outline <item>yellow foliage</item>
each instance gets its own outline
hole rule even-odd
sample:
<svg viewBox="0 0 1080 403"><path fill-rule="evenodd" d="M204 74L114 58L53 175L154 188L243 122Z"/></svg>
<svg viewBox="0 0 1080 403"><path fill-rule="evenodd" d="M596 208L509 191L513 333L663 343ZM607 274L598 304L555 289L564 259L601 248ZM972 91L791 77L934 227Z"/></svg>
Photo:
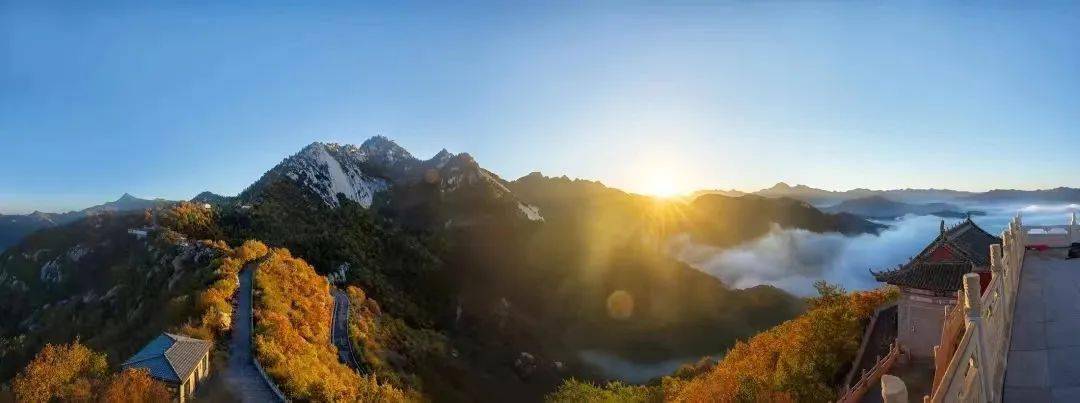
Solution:
<svg viewBox="0 0 1080 403"><path fill-rule="evenodd" d="M836 391L831 383L846 364L853 360L860 344L865 321L876 307L896 297L895 289L886 288L869 291L848 293L832 292L810 301L811 308L804 314L757 335L745 342L738 342L715 367L702 375L686 381L673 378L665 378L663 385L665 400L693 402L706 401L770 401L774 402L795 401L828 401L836 398Z"/></svg>
<svg viewBox="0 0 1080 403"><path fill-rule="evenodd" d="M268 373L289 396L296 400L327 401L403 401L407 399L403 392L389 385L379 383L374 376L361 376L338 361L337 351L330 341L330 331L333 302L327 281L315 273L313 268L301 259L293 258L287 249L273 249L267 259L260 262L255 273L255 355Z"/></svg>
<svg viewBox="0 0 1080 403"><path fill-rule="evenodd" d="M113 376L101 395L101 401L112 403L140 403L167 402L172 400L172 395L164 384L151 378L147 369L127 369Z"/></svg>
<svg viewBox="0 0 1080 403"><path fill-rule="evenodd" d="M18 402L48 402L54 400L90 400L101 383L107 372L106 358L104 354L96 353L76 340L72 343L59 345L47 344L15 378L12 383L12 389Z"/></svg>
<svg viewBox="0 0 1080 403"><path fill-rule="evenodd" d="M260 241L248 240L238 247L231 249L222 241L207 244L221 250L226 255L220 259L214 282L197 296L196 303L196 308L199 313L193 322L188 323L181 327L180 333L193 337L204 339L213 339L224 334L231 326L233 311L231 300L239 285L237 275L244 265L266 254L269 249Z"/></svg>
<svg viewBox="0 0 1080 403"><path fill-rule="evenodd" d="M216 227L214 215L212 210L204 208L196 203L186 202L182 202L162 213L161 220L163 225L190 237L201 239L211 239L216 238L219 233Z"/></svg>

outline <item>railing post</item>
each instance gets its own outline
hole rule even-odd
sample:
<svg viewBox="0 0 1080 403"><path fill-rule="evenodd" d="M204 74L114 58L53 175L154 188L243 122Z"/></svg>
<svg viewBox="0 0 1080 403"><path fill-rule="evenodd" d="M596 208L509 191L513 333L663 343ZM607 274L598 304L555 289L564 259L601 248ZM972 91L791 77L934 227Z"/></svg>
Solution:
<svg viewBox="0 0 1080 403"><path fill-rule="evenodd" d="M1074 238L1075 232L1074 230L1077 223L1077 218L1075 212L1070 212L1069 217L1069 221L1067 231L1068 241L1070 245L1074 242Z"/></svg>
<svg viewBox="0 0 1080 403"><path fill-rule="evenodd" d="M1009 307L1012 296L1011 294L1013 283L1009 273L1013 268L1004 267L1002 259L1002 245L994 244L990 246L990 262L992 277L997 278L1001 285L1003 302L1005 307Z"/></svg>
<svg viewBox="0 0 1080 403"><path fill-rule="evenodd" d="M886 403L908 403L908 392L905 383L898 377L891 375L883 375L880 381L881 383L881 387L882 401Z"/></svg>
<svg viewBox="0 0 1080 403"><path fill-rule="evenodd" d="M976 367L983 398L987 402L994 402L994 396L990 381L992 374L992 367L988 359L988 353L985 347L986 343L982 323L982 315L980 283L978 274L969 273L964 275L963 281L964 285L967 326L973 328L974 342L976 346Z"/></svg>

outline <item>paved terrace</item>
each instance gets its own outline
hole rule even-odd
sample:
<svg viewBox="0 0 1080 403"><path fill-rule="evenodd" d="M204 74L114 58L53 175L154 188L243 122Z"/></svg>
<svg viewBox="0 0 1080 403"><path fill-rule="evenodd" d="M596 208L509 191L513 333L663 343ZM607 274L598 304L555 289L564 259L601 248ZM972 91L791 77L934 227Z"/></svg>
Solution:
<svg viewBox="0 0 1080 403"><path fill-rule="evenodd" d="M1064 249L1054 249L1044 252L1028 251L1024 262L1015 309L1002 398L1004 402L1043 402L1047 401L1080 402L1080 259L1066 260Z"/></svg>

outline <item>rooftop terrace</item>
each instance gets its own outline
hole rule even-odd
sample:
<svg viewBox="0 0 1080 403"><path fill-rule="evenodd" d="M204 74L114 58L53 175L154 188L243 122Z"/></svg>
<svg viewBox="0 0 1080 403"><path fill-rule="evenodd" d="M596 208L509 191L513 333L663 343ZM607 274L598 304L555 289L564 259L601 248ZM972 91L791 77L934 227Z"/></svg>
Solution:
<svg viewBox="0 0 1080 403"><path fill-rule="evenodd" d="M1043 252L1029 251L1022 271L1014 317L1002 400L1006 402L1063 401L1080 402L1080 259L1066 260L1065 249L1051 249Z"/></svg>

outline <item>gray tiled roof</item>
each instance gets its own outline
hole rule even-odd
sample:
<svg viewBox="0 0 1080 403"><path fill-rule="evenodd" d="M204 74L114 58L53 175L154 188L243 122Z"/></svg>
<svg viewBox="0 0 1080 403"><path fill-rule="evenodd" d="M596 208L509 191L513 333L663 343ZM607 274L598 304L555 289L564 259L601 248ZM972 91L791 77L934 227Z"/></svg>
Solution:
<svg viewBox="0 0 1080 403"><path fill-rule="evenodd" d="M123 368L146 368L152 377L168 382L179 383L193 372L203 356L208 353L212 346L213 342L167 333L163 333L146 345L138 352L122 364Z"/></svg>
<svg viewBox="0 0 1080 403"><path fill-rule="evenodd" d="M913 259L913 263L923 260L935 249L940 245L947 244L962 254L967 261L984 268L989 266L989 249L991 245L1003 242L1000 238L990 234L974 223L970 217L941 234Z"/></svg>
<svg viewBox="0 0 1080 403"><path fill-rule="evenodd" d="M895 270L873 273L876 280L890 284L924 290L943 292L954 292L962 288L964 275L972 271L972 264L957 262L951 263L938 263L914 262Z"/></svg>

